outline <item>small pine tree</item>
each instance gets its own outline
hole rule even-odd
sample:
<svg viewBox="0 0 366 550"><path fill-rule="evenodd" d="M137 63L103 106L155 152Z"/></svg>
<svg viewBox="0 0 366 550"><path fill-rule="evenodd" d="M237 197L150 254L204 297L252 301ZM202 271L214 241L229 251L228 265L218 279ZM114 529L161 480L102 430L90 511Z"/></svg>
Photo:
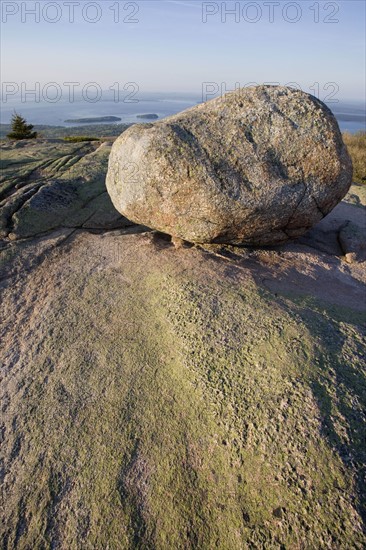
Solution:
<svg viewBox="0 0 366 550"><path fill-rule="evenodd" d="M28 125L25 119L19 115L15 112L12 117L11 126L11 132L6 136L10 139L18 140L27 139L32 139L37 137L37 132L32 132L34 126L30 124Z"/></svg>

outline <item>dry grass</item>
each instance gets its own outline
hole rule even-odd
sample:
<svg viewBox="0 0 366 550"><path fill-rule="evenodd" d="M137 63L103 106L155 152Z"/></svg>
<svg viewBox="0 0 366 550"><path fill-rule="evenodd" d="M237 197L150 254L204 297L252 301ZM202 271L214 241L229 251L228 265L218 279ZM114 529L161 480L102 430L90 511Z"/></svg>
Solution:
<svg viewBox="0 0 366 550"><path fill-rule="evenodd" d="M354 172L353 179L354 182L366 184L366 131L360 131L352 135L346 131L343 135L344 141L347 147L352 159Z"/></svg>

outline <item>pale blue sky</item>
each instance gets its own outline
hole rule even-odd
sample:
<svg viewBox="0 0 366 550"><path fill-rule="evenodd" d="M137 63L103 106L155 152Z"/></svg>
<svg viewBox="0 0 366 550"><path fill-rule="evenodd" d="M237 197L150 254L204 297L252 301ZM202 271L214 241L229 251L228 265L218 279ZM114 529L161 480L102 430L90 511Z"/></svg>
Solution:
<svg viewBox="0 0 366 550"><path fill-rule="evenodd" d="M363 99L365 95L365 3L361 1L325 1L271 2L274 10L274 22L269 21L270 7L264 2L240 2L240 13L238 23L233 15L227 15L227 21L222 23L221 2L210 2L206 9L219 11L202 22L202 2L194 0L161 1L149 0L132 2L120 2L120 22L114 22L114 12L110 8L118 3L114 0L103 0L98 3L101 20L95 23L83 21L82 10L88 2L81 0L74 6L75 22L69 23L69 9L62 0L53 3L59 7L49 7L44 17L41 10L51 2L40 1L40 22L36 23L33 16L23 12L26 22L21 21L21 2L6 2L2 0L1 77L6 82L40 83L73 81L83 83L94 81L107 88L117 81L122 85L127 82L136 82L142 92L157 91L191 92L200 95L203 82L225 83L228 90L238 82L242 85L252 82L295 82L308 92L315 82L319 83L321 100L334 88L323 89L329 82L339 86L338 99ZM140 10L130 17L138 20L135 24L122 21L135 11L134 3ZM87 17L93 18L97 11L92 7L88 7ZM314 23L316 6L319 6L319 23ZM301 7L300 20L291 24L287 19L295 19ZM339 19L337 23L325 23L324 18ZM225 2L227 9L233 8L236 2ZM58 22L51 23L46 20L62 16ZM5 15L19 7L18 13ZM29 9L37 2L27 2ZM256 16L260 20L250 23ZM333 14L338 5L339 12Z"/></svg>

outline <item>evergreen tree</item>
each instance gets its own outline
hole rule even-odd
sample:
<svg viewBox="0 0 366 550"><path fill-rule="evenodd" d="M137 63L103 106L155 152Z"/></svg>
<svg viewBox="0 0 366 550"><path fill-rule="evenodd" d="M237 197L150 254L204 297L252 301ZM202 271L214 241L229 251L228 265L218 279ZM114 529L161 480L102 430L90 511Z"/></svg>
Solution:
<svg viewBox="0 0 366 550"><path fill-rule="evenodd" d="M10 139L20 140L25 139L32 139L37 137L37 132L32 132L34 125L27 124L26 120L15 112L13 114L11 124L11 132L6 136Z"/></svg>

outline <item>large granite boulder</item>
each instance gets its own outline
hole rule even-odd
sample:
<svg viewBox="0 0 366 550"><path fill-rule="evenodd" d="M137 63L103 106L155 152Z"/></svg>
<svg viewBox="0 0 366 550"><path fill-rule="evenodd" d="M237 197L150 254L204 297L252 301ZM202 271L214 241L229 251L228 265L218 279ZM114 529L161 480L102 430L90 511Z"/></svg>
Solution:
<svg viewBox="0 0 366 550"><path fill-rule="evenodd" d="M197 106L153 124L139 124L131 127L119 137L112 147L107 178L107 189L117 210L129 219L191 242L214 242L255 245L277 244L301 235L331 211L348 191L352 178L352 164L333 114L321 101L301 91L285 87L259 86L239 90Z"/></svg>

